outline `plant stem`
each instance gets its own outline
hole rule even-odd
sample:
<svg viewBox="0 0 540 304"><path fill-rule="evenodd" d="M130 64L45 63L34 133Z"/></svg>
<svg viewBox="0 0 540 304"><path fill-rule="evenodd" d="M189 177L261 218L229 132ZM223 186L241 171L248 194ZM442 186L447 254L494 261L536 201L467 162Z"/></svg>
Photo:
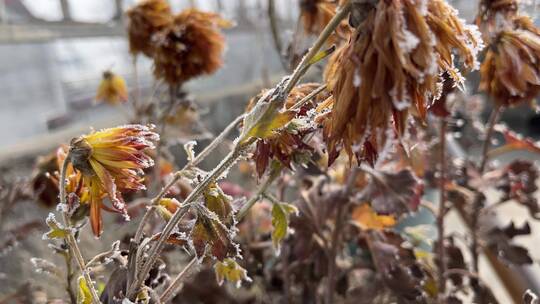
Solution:
<svg viewBox="0 0 540 304"><path fill-rule="evenodd" d="M344 220L343 217L345 212L349 197L355 185L357 175L359 171L359 168L355 167L350 172L347 183L343 189L340 199L336 202L337 204L336 218L334 223L334 227L331 242L328 265L328 274L325 303L332 304L335 288L335 282L336 262L337 252L341 238L340 238Z"/></svg>
<svg viewBox="0 0 540 304"><path fill-rule="evenodd" d="M261 184L259 188L255 194L244 204L240 210L237 215L237 221L240 222L248 213L250 209L256 202L260 200L261 196L265 193L268 188L279 176L281 172L281 166L275 169L269 176L263 184ZM194 257L177 276L166 290L161 296L161 300L164 304L168 298L176 293L179 286L184 275L189 272L190 268L194 266L197 261L197 257ZM166 296L166 293L171 294Z"/></svg>
<svg viewBox="0 0 540 304"><path fill-rule="evenodd" d="M275 0L267 0L267 11L272 37L274 44L276 50L280 59L281 64L285 71L289 71L289 67L288 67L286 62L283 57L283 49L281 39L279 35L279 31L276 18L275 7Z"/></svg>
<svg viewBox="0 0 540 304"><path fill-rule="evenodd" d="M160 297L160 301L163 303L166 303L172 299L181 283L183 278L189 271L191 267L195 265L197 261L197 257L194 257L183 269L174 279Z"/></svg>
<svg viewBox="0 0 540 304"><path fill-rule="evenodd" d="M493 134L495 124L496 124L499 118L502 108L501 106L496 106L492 111L488 123L485 140L484 140L483 144L480 164L479 169L480 174L483 174L486 165L488 160L488 152Z"/></svg>
<svg viewBox="0 0 540 304"><path fill-rule="evenodd" d="M475 273L479 273L479 257L478 250L479 246L478 233L478 222L481 210L482 210L482 203L484 196L480 193L476 193L472 206L472 209L470 217L472 238L469 250L472 258L472 271ZM502 106L496 106L492 111L488 122L486 134L483 144L480 164L478 169L480 175L483 175L488 159L488 153L494 131L494 127L497 122L502 111Z"/></svg>
<svg viewBox="0 0 540 304"><path fill-rule="evenodd" d="M182 176L184 171L192 167L197 165L205 159L226 137L236 126L236 125L242 121L244 115L240 115L225 128L220 134L195 157L192 161L187 164L180 170L174 173L173 177L162 189L155 198L151 199L151 206L144 215L137 229L134 240L138 245L142 239L145 225L147 221L151 218L155 211L154 206L158 204L161 199L165 196L167 192Z"/></svg>
<svg viewBox="0 0 540 304"><path fill-rule="evenodd" d="M62 212L64 225L69 228L69 232L67 236L66 240L70 249L72 253L86 282L91 294L92 298L92 303L96 304L100 304L99 296L93 282L89 272L85 265L84 259L82 255L76 239L74 237L71 225L69 221L67 211ZM60 199L60 203L63 207L66 206L66 195L65 191L66 181L66 173L69 162L70 157L70 153L68 152L63 162L60 174L59 193Z"/></svg>
<svg viewBox="0 0 540 304"><path fill-rule="evenodd" d="M291 107L290 110L295 110L300 108L314 97L326 89L327 85L325 84L323 84L318 87Z"/></svg>
<svg viewBox="0 0 540 304"><path fill-rule="evenodd" d="M73 271L72 266L72 257L69 251L69 249L65 255L64 255L66 266L66 290L69 296L71 303L76 303L76 295L72 288Z"/></svg>
<svg viewBox="0 0 540 304"><path fill-rule="evenodd" d="M251 145L253 141L249 141L244 144L239 145L232 151L200 182L186 198L183 203L186 208L181 208L175 212L164 228L158 240L151 249L146 262L143 265L141 272L137 274L127 293L127 298L131 300L138 290L149 272L162 249L166 241L187 210L183 211L184 209L188 209L191 205L202 193L207 187L232 166L245 149Z"/></svg>
<svg viewBox="0 0 540 304"><path fill-rule="evenodd" d="M440 126L440 133L439 137L440 143L440 158L439 195L439 208L436 219L438 235L437 247L438 263L438 299L439 303L446 303L445 293L446 291L446 280L445 276L446 268L446 258L444 242L444 236L445 232L444 221L446 213L446 191L445 187L446 181L446 144L447 122L446 117L441 117Z"/></svg>
<svg viewBox="0 0 540 304"><path fill-rule="evenodd" d="M324 44L331 34L339 24L347 15L350 10L351 5L349 1L333 18L325 28L318 38L314 45L304 57L291 76L287 78L284 86L284 90L277 95L278 100L272 100L275 102L285 99L288 94L297 83L310 65L310 61ZM151 249L146 262L144 263L140 273L136 273L133 281L127 291L127 298L131 300L140 287L162 249L165 242L182 217L180 208L167 223L162 232L158 240ZM254 141L253 139L238 143L235 147L220 164L209 173L193 190L184 201L185 206L189 206L198 198L210 183L214 182L224 172L229 169L238 158ZM156 199L162 197L174 182L170 182L160 193ZM181 178L181 171L175 173L173 180ZM142 233L139 230L136 236L141 237Z"/></svg>
<svg viewBox="0 0 540 304"><path fill-rule="evenodd" d="M348 1L336 14L330 21L323 30L315 42L313 46L309 49L308 53L304 56L291 75L285 87L284 93L289 93L299 80L301 76L305 73L306 68L310 65L310 61L318 52L321 48L326 42L330 36L341 22L348 14L351 8L351 1Z"/></svg>

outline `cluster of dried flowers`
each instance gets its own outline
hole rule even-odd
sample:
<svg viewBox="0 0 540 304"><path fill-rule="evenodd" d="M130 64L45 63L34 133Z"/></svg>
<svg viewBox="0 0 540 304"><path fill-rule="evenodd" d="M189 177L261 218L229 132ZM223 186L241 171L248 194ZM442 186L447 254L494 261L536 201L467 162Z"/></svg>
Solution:
<svg viewBox="0 0 540 304"><path fill-rule="evenodd" d="M351 21L356 28L346 43L332 57L325 72L325 77L334 100L325 123L325 136L331 156L330 164L337 155L336 151L344 149L352 159L355 155L358 160L376 160L378 151L385 143L389 135L387 131L392 123L396 133L401 136L406 129L409 113L413 113L421 119L425 119L427 110L431 103L440 96L442 88L441 74L445 72L449 74L458 86L464 81L455 65L454 50L458 55L465 68L469 70L477 68L476 55L483 45L475 27L465 24L458 18L456 10L441 0L429 1L380 1L370 2L358 9L364 10L362 19Z"/></svg>
<svg viewBox="0 0 540 304"><path fill-rule="evenodd" d="M491 3L482 4L480 16L476 19L483 29L483 34L489 45L481 69L481 79L480 88L493 98L494 102L501 106L510 106L533 101L540 91L540 30L535 27L530 17L518 13L516 1L507 1L496 6Z"/></svg>
<svg viewBox="0 0 540 304"><path fill-rule="evenodd" d="M128 31L130 49L133 54L142 53L154 59L154 74L157 79L162 79L171 85L179 85L188 80L204 74L213 74L222 64L222 57L224 49L224 39L219 29L231 27L231 23L214 13L203 12L194 8L185 10L174 16L166 0L144 0L128 11L127 15L129 20Z"/></svg>

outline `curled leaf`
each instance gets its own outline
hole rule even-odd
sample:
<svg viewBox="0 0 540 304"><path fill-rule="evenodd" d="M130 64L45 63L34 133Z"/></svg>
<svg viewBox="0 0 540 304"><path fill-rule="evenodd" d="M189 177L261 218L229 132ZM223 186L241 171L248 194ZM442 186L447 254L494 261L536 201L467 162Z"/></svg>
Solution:
<svg viewBox="0 0 540 304"><path fill-rule="evenodd" d="M92 295L88 285L84 277L80 276L78 279L78 289L77 300L77 304L92 304Z"/></svg>
<svg viewBox="0 0 540 304"><path fill-rule="evenodd" d="M298 209L294 206L288 203L284 203L274 202L271 213L272 217L272 223L273 229L271 237L274 248L277 254L279 255L280 249L280 244L283 239L288 235L289 231L289 218L291 213L298 214Z"/></svg>
<svg viewBox="0 0 540 304"><path fill-rule="evenodd" d="M219 285L222 285L225 280L226 280L235 284L238 289L241 285L242 281L251 282L252 280L247 276L247 271L243 268L234 260L230 258L226 258L223 262L219 261L214 265L215 274Z"/></svg>
<svg viewBox="0 0 540 304"><path fill-rule="evenodd" d="M71 233L70 229L65 227L57 221L53 213L49 213L49 214L46 220L46 224L49 226L50 230L43 235L44 240L45 239L64 239Z"/></svg>

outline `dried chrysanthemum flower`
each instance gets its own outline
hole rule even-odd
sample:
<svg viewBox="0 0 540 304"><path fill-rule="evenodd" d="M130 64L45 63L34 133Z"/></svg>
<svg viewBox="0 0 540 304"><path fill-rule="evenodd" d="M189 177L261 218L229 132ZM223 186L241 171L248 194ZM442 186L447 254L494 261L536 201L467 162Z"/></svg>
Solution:
<svg viewBox="0 0 540 304"><path fill-rule="evenodd" d="M518 13L518 5L517 0L480 0L478 14L476 18L476 23L479 27L483 35L483 39L486 41L490 40L492 33L495 32L509 20Z"/></svg>
<svg viewBox="0 0 540 304"><path fill-rule="evenodd" d="M304 137L315 130L315 126L301 120L307 118L310 109L314 108L313 103L309 103L299 108L296 116L297 120L292 122L285 128L277 132L271 137L257 140L253 158L255 162L256 170L259 177L263 175L272 159L278 160L284 166L291 169L291 162L296 160L304 154L312 151L312 148L304 142ZM286 109L289 109L320 86L316 83L308 83L296 86L289 95L285 103ZM264 95L267 91L263 91L257 96L250 100L246 112L252 109L260 96ZM315 98L315 104L321 102L328 97L328 92L321 92Z"/></svg>
<svg viewBox="0 0 540 304"><path fill-rule="evenodd" d="M126 102L128 99L128 92L126 84L124 79L120 76L109 71L104 71L103 76L98 88L96 96L96 100L104 102L111 104L117 104L121 102Z"/></svg>
<svg viewBox="0 0 540 304"><path fill-rule="evenodd" d="M513 18L513 27L508 27L500 31L494 38L491 43L481 67L481 73L480 90L484 91L493 98L498 105L507 106L530 101L540 93L540 30L534 26L533 21L528 17L520 16Z"/></svg>
<svg viewBox="0 0 540 304"><path fill-rule="evenodd" d="M324 28L329 22L335 14L337 6L336 1L330 0L301 0L300 3L301 15L301 19L306 33L318 35Z"/></svg>
<svg viewBox="0 0 540 304"><path fill-rule="evenodd" d="M81 171L84 187L88 188L89 194L91 227L95 235L100 236L102 229L101 209L123 213L127 218L127 210L121 193L125 191L134 191L144 189L142 170L153 165L153 160L145 153L144 149L153 149L155 141L159 140L159 135L151 131L149 127L138 125L128 125L120 127L106 129L73 139L69 149L70 160L76 170ZM103 200L105 193L111 201L111 207L105 206Z"/></svg>
<svg viewBox="0 0 540 304"><path fill-rule="evenodd" d="M325 78L334 97L334 102L327 105L332 108L331 112L324 114L324 133L329 151L329 162L332 163L340 150L344 148L351 158L355 155L358 160L366 159L372 163L377 157L378 149L385 144L392 117L397 134L401 134L405 128L409 111L413 112L423 118L430 101L437 98L441 91L441 74L446 71L458 84L463 80L455 66L454 54L458 54L466 69L477 69L476 55L481 47L481 40L475 26L466 25L458 18L456 10L442 0L415 1L411 0L387 0L367 2L363 7L362 20L356 20L358 26L348 42L333 55L325 72Z"/></svg>
<svg viewBox="0 0 540 304"><path fill-rule="evenodd" d="M135 6L127 11L128 23L128 29L127 27L130 52L134 55L142 53L151 58L153 51L152 38L153 34L160 30L172 21L172 13L167 0L143 0Z"/></svg>
<svg viewBox="0 0 540 304"><path fill-rule="evenodd" d="M230 27L231 23L217 15L219 14L203 12L192 8L186 10L175 16L172 23L157 33L154 37L155 50L154 57L154 74L156 78L163 79L168 83L172 85L178 85L192 78L205 74L213 74L222 64L222 57L225 45L224 38L219 29Z"/></svg>

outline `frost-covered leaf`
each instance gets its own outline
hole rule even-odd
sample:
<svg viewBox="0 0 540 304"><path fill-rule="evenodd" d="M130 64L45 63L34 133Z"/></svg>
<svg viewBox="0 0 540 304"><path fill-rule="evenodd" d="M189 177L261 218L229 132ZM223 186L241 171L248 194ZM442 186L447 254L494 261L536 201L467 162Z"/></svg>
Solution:
<svg viewBox="0 0 540 304"><path fill-rule="evenodd" d="M366 203L354 208L352 216L353 223L362 229L370 229L381 230L395 225L396 221L393 216L383 215L379 215L373 211L373 209Z"/></svg>
<svg viewBox="0 0 540 304"><path fill-rule="evenodd" d="M505 144L497 148L490 151L488 155L493 156L517 150L526 150L535 153L540 153L540 142L536 141L535 142L532 138L528 138L521 135L508 129L505 125L496 125L495 130L503 134L505 142Z"/></svg>
<svg viewBox="0 0 540 304"><path fill-rule="evenodd" d="M272 223L273 229L271 237L272 237L272 242L277 254L279 254L280 250L280 244L282 240L286 237L289 231L289 220L290 214L298 214L298 209L294 206L290 204L286 203L274 202L271 213L272 217Z"/></svg>
<svg viewBox="0 0 540 304"><path fill-rule="evenodd" d="M379 214L400 216L407 213L412 212L417 210L423 190L423 184L417 178L412 171L407 168L396 173L370 170L369 172L372 177L369 183L361 195L361 198L366 201L371 201L371 206L375 212Z"/></svg>
<svg viewBox="0 0 540 304"><path fill-rule="evenodd" d="M229 221L233 213L233 209L231 205L232 198L224 193L220 187L216 184L211 184L208 188L204 193L204 198L206 207L217 215L221 221L225 223Z"/></svg>
<svg viewBox="0 0 540 304"><path fill-rule="evenodd" d="M78 289L77 300L77 304L92 304L92 294L88 285L84 277L80 276L78 279Z"/></svg>
<svg viewBox="0 0 540 304"><path fill-rule="evenodd" d="M165 221L169 221L172 216L177 210L177 209L181 207L181 203L177 200L173 198L162 198L159 202L159 203L156 209L160 215Z"/></svg>
<svg viewBox="0 0 540 304"><path fill-rule="evenodd" d="M57 221L53 213L49 213L49 214L46 220L46 224L49 226L50 230L46 233L43 236L44 239L63 239L67 237L71 232L69 229L65 227Z"/></svg>
<svg viewBox="0 0 540 304"><path fill-rule="evenodd" d="M247 276L247 271L243 268L234 260L230 258L226 258L223 262L219 261L214 265L215 274L219 285L222 285L225 280L235 284L238 289L241 285L242 281L252 282L252 280Z"/></svg>
<svg viewBox="0 0 540 304"><path fill-rule="evenodd" d="M280 110L282 103L261 101L257 103L252 110L248 113L244 119L244 126L240 138L240 142L245 142L253 138L265 139L271 137L276 134L276 131L284 127L295 117L296 113L293 111L286 110L284 111Z"/></svg>
<svg viewBox="0 0 540 304"><path fill-rule="evenodd" d="M183 145L185 151L187 156L187 160L190 162L194 160L195 158L195 154L194 147L196 146L197 142L195 141L188 141L187 143Z"/></svg>
<svg viewBox="0 0 540 304"><path fill-rule="evenodd" d="M197 214L197 220L191 232L191 237L194 249L198 258L202 258L207 252L212 256L221 261L228 257L235 257L238 253L238 247L233 241L234 232L222 223L216 214L207 209L205 211L201 205L201 208Z"/></svg>

